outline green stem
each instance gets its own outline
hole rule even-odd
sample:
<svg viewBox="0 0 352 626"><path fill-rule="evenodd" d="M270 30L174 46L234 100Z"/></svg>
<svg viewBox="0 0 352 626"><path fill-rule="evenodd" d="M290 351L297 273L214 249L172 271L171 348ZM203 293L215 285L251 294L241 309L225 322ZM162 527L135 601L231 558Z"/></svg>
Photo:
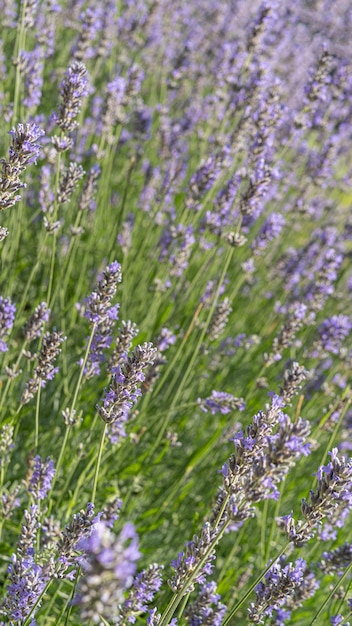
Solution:
<svg viewBox="0 0 352 626"><path fill-rule="evenodd" d="M36 401L35 425L35 449L36 453L38 452L39 438L39 420L40 404L41 388L39 385Z"/></svg>
<svg viewBox="0 0 352 626"><path fill-rule="evenodd" d="M265 569L257 578L252 584L249 589L245 594L236 604L225 619L222 626L227 626L231 621L234 616L251 594L255 588L261 580L270 569L280 558L284 554L290 545L289 541L281 550ZM235 625L235 621L233 624Z"/></svg>
<svg viewBox="0 0 352 626"><path fill-rule="evenodd" d="M314 616L309 626L312 626L316 621L323 611L331 599L335 594L338 589L344 581L345 579L349 574L352 569L352 562L347 568L343 575L340 578L334 587L328 595L321 606L317 612Z"/></svg>
<svg viewBox="0 0 352 626"><path fill-rule="evenodd" d="M93 504L95 502L96 492L101 461L105 438L107 428L107 424L105 422L100 442L97 460L94 478L92 493L92 498L91 500Z"/></svg>
<svg viewBox="0 0 352 626"><path fill-rule="evenodd" d="M214 300L211 307L204 327L200 335L198 342L187 367L185 374L184 374L171 403L169 411L164 420L161 428L154 444L148 458L151 459L155 451L158 447L163 437L168 425L171 415L183 392L185 384L189 382L192 372L194 372L194 367L205 338L211 320L216 307L221 287L223 283L231 261L234 249L230 248L228 252L220 279L219 279ZM178 379L176 376L173 383L169 386L169 391L165 393L164 399L166 403L174 391Z"/></svg>

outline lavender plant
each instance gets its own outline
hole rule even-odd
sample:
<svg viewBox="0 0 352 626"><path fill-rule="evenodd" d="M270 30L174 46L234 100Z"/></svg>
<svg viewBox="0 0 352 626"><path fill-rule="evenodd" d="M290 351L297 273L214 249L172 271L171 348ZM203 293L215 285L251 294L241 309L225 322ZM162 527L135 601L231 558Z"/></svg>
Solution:
<svg viewBox="0 0 352 626"><path fill-rule="evenodd" d="M348 0L297 2L182 0L91 0L1 0L0 36L1 175L0 374L0 621L15 626L143 625L153 626L348 623L351 613L350 585L351 439L351 164L352 81L351 12Z"/></svg>

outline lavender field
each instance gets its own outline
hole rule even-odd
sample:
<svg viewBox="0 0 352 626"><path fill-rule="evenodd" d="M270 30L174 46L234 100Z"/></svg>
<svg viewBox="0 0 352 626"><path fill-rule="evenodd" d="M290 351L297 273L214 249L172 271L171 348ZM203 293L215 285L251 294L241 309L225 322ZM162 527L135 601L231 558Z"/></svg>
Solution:
<svg viewBox="0 0 352 626"><path fill-rule="evenodd" d="M0 625L25 626L141 626L352 625L352 545L350 512L352 508L352 343L352 6L350 0L187 0L0 0L0 103L1 111L0 238L1 260L0 315Z"/></svg>

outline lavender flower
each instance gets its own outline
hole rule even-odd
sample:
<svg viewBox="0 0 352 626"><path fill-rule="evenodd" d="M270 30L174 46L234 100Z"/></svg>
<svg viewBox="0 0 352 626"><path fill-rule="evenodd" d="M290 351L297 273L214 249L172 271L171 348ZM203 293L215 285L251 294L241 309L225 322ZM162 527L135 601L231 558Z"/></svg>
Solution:
<svg viewBox="0 0 352 626"><path fill-rule="evenodd" d="M12 621L12 623L24 623L26 619L35 607L47 583L48 579L42 566L38 565L31 555L24 558L13 555L12 562L8 568L9 580L9 584L7 587L7 595L1 608ZM31 624L36 624L32 620Z"/></svg>
<svg viewBox="0 0 352 626"><path fill-rule="evenodd" d="M205 584L199 591L196 599L187 609L185 615L187 622L190 626L221 626L227 607L219 601L221 597L216 591L216 582L211 582Z"/></svg>
<svg viewBox="0 0 352 626"><path fill-rule="evenodd" d="M64 176L60 182L57 196L57 200L59 204L63 204L69 201L74 191L77 186L79 181L84 177L85 173L81 165L79 165L75 162L71 162L64 172Z"/></svg>
<svg viewBox="0 0 352 626"><path fill-rule="evenodd" d="M209 409L212 415L213 415L219 412L223 414L226 414L236 409L242 411L245 409L246 405L243 398L236 398L231 394L224 392L220 392L213 390L209 398L202 399L198 398L197 403L203 412L208 412Z"/></svg>
<svg viewBox="0 0 352 626"><path fill-rule="evenodd" d="M28 108L37 107L40 103L42 95L43 77L43 71L44 67L43 58L43 49L38 46L33 51L21 51L17 62L21 73L24 79L25 95L23 99L23 105Z"/></svg>
<svg viewBox="0 0 352 626"><path fill-rule="evenodd" d="M173 592L181 593L184 595L194 590L194 582L200 584L204 584L207 576L212 573L213 565L215 558L215 550L210 548L212 541L216 535L212 528L210 523L206 522L204 526L200 538L196 534L192 540L186 544L185 550L179 553L177 559L173 560L171 564L175 571L168 583Z"/></svg>
<svg viewBox="0 0 352 626"><path fill-rule="evenodd" d="M9 151L9 160L1 159L0 196L0 211L12 206L21 199L20 195L13 195L27 186L19 180L19 176L26 168L30 163L35 163L40 151L38 140L45 133L34 123L19 124L8 133L11 135L11 145Z"/></svg>
<svg viewBox="0 0 352 626"><path fill-rule="evenodd" d="M38 358L38 364L34 370L33 376L26 384L22 395L21 402L23 404L27 404L34 396L37 392L40 386L45 387L47 381L52 379L58 371L58 367L54 367L53 362L60 352L60 344L66 339L61 332L54 331L51 333L45 333L41 349Z"/></svg>
<svg viewBox="0 0 352 626"><path fill-rule="evenodd" d="M110 359L108 369L109 372L114 373L117 367L123 363L127 359L128 353L132 345L132 342L139 332L136 324L128 320L127 322L123 321L121 322L122 326L119 328L114 350Z"/></svg>
<svg viewBox="0 0 352 626"><path fill-rule="evenodd" d="M114 536L104 523L98 522L89 537L80 541L76 548L84 551L84 555L79 560L83 573L78 585L77 594L73 603L79 606L81 619L85 623L91 620L95 623L101 618L115 623L120 611L119 606L123 600L125 590L131 587L136 569L136 563L141 556L138 550L138 537L132 524L125 524L119 536Z"/></svg>
<svg viewBox="0 0 352 626"><path fill-rule="evenodd" d="M261 228L257 236L251 246L254 255L258 255L265 250L269 242L278 237L280 234L285 223L284 217L280 214L276 213L272 213L265 222Z"/></svg>
<svg viewBox="0 0 352 626"><path fill-rule="evenodd" d="M309 372L305 368L301 366L296 362L292 362L290 368L285 370L284 375L284 382L283 386L280 390L280 395L286 405L288 405L293 396L297 393L301 386L302 381L306 379Z"/></svg>
<svg viewBox="0 0 352 626"><path fill-rule="evenodd" d="M146 612L148 608L148 604L153 601L156 592L160 589L162 582L162 577L161 573L162 567L155 563L153 563L145 570L136 575L134 579L127 597L122 606L120 618L121 622L135 623L136 619L136 616Z"/></svg>
<svg viewBox="0 0 352 626"><path fill-rule="evenodd" d="M108 390L105 390L105 394L102 406L97 405L97 410L103 421L111 426L110 432L109 436L113 442L117 442L120 437L125 437L124 423L128 420L129 413L132 407L137 401L141 394L140 385L145 379L143 371L147 366L153 364L156 352L151 343L146 343L136 346L131 356L128 356L126 360L122 365L117 367Z"/></svg>
<svg viewBox="0 0 352 626"><path fill-rule="evenodd" d="M27 321L23 327L23 331L27 342L30 342L36 338L40 336L45 323L49 322L50 310L45 302L41 302L35 309L33 313Z"/></svg>
<svg viewBox="0 0 352 626"><path fill-rule="evenodd" d="M10 458L10 450L14 448L13 441L13 436L14 430L13 426L9 425L10 424L5 424L0 430L0 468L4 468L9 462Z"/></svg>
<svg viewBox="0 0 352 626"><path fill-rule="evenodd" d="M342 545L328 552L323 552L322 557L318 564L319 569L323 571L326 574L332 574L337 573L338 576L341 576L346 568L349 566L352 561L352 544L346 542Z"/></svg>
<svg viewBox="0 0 352 626"><path fill-rule="evenodd" d="M56 124L65 132L72 132L78 125L76 119L80 111L82 98L88 94L88 85L87 70L84 64L75 60L67 70L63 81L61 85L61 93L62 101L59 107L56 117Z"/></svg>
<svg viewBox="0 0 352 626"><path fill-rule="evenodd" d="M325 357L329 354L342 354L344 350L344 342L348 336L352 329L352 320L349 316L342 315L335 315L325 320L317 329L318 337L314 342L309 351L309 355L312 357Z"/></svg>
<svg viewBox="0 0 352 626"><path fill-rule="evenodd" d="M41 500L45 499L50 488L55 474L54 463L48 456L44 462L39 455L34 458L34 465L32 475L29 482L28 491L33 497L35 502L37 503Z"/></svg>
<svg viewBox="0 0 352 626"><path fill-rule="evenodd" d="M95 196L97 189L98 183L98 179L100 175L100 168L98 164L96 164L89 170L84 182L78 205L80 211L84 211L88 210L94 211L96 207Z"/></svg>
<svg viewBox="0 0 352 626"><path fill-rule="evenodd" d="M73 515L72 521L68 524L62 532L57 545L58 556L56 566L56 576L61 579L65 574L68 568L74 563L76 554L76 547L79 541L89 536L91 533L93 526L99 519L100 515L97 516L94 511L94 505L89 502L85 510L82 509L79 513Z"/></svg>
<svg viewBox="0 0 352 626"><path fill-rule="evenodd" d="M117 497L103 508L100 518L101 521L105 523L108 528L113 528L114 523L119 519L120 511L122 504L122 500Z"/></svg>
<svg viewBox="0 0 352 626"><path fill-rule="evenodd" d="M163 354L169 347L175 343L177 337L168 329L164 327L161 331L159 336L154 340L153 344L157 351L155 355L153 364L148 366L145 373L145 378L141 386L141 390L142 394L149 392L151 392L154 387L156 381L160 374L161 367L167 363L167 361Z"/></svg>
<svg viewBox="0 0 352 626"><path fill-rule="evenodd" d="M267 615L271 616L273 610L279 608L288 599L294 594L295 590L302 585L306 566L306 562L300 558L294 563L289 563L283 567L279 562L272 566L265 576L265 582L260 582L256 588L256 602L250 604L248 611L249 620L253 623L263 623L263 616Z"/></svg>
<svg viewBox="0 0 352 626"><path fill-rule="evenodd" d="M218 493L217 503L214 509L212 519L216 526L230 525L235 529L242 525L244 521L253 515L253 504L268 498L278 499L279 492L276 486L301 454L309 455L309 445L305 443L307 437L309 433L309 424L300 418L293 422L280 410L284 405L281 398L274 395L265 412L260 412L254 416L252 423L246 430L246 437L241 430L234 438L236 452L222 468L223 484Z"/></svg>
<svg viewBox="0 0 352 626"><path fill-rule="evenodd" d="M5 352L9 349L7 345L3 339L10 333L13 326L15 317L16 307L9 298L4 298L0 295L0 352Z"/></svg>
<svg viewBox="0 0 352 626"><path fill-rule="evenodd" d="M209 326L207 333L208 337L210 341L214 341L219 338L221 334L226 326L232 309L229 298L225 298L223 301L218 304L211 320Z"/></svg>
<svg viewBox="0 0 352 626"><path fill-rule="evenodd" d="M316 491L311 490L309 500L303 499L301 507L305 522L299 520L296 524L292 514L283 517L279 522L284 528L289 540L299 547L314 537L316 529L325 518L334 520L335 514L340 517L341 508L346 511L346 500L351 501L350 495L352 483L352 462L347 460L343 456L339 459L337 448L334 448L330 454L331 459L328 465L320 467L316 475L318 483Z"/></svg>
<svg viewBox="0 0 352 626"><path fill-rule="evenodd" d="M118 318L119 305L111 305L111 301L116 292L117 285L122 279L120 263L115 261L105 268L96 288L86 300L85 316L95 328L90 351L88 357L88 363L85 372L86 379L100 373L100 366L104 359L104 350L110 347L112 340L111 334L115 322Z"/></svg>

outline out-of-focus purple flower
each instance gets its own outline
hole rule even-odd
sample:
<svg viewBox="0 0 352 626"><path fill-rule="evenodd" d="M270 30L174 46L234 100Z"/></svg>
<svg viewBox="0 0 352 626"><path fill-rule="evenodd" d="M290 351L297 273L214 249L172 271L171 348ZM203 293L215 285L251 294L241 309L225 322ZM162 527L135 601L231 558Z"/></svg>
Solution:
<svg viewBox="0 0 352 626"><path fill-rule="evenodd" d="M218 339L221 334L224 330L228 322L229 317L232 311L231 302L229 298L225 298L220 302L218 303L211 319L209 325L207 332L207 336L210 341L214 341Z"/></svg>
<svg viewBox="0 0 352 626"><path fill-rule="evenodd" d="M23 327L23 331L25 336L26 341L29 342L38 337L40 337L44 324L48 322L50 314L50 310L45 302L41 302L36 308L33 313L27 321Z"/></svg>
<svg viewBox="0 0 352 626"><path fill-rule="evenodd" d="M202 399L198 398L197 403L203 412L208 412L209 409L212 415L213 415L219 412L225 414L235 410L243 411L247 405L242 398L237 398L230 394L225 392L221 392L213 390L209 398Z"/></svg>
<svg viewBox="0 0 352 626"><path fill-rule="evenodd" d="M44 64L43 61L43 52L42 47L38 46L31 51L21 51L19 57L18 62L19 68L24 80L24 86L25 94L23 100L23 106L30 108L39 106L42 97L43 75Z"/></svg>
<svg viewBox="0 0 352 626"><path fill-rule="evenodd" d="M265 222L261 228L259 232L251 246L254 254L257 255L261 253L267 247L268 243L279 236L285 224L285 219L281 214L277 213L272 213Z"/></svg>
<svg viewBox="0 0 352 626"><path fill-rule="evenodd" d="M54 462L48 457L44 462L39 455L34 458L34 465L32 475L29 482L28 490L37 504L39 500L45 499L50 488L55 474Z"/></svg>
<svg viewBox="0 0 352 626"><path fill-rule="evenodd" d="M34 396L37 392L40 386L45 387L47 381L52 379L58 371L58 367L54 367L53 362L61 351L60 344L66 339L61 332L54 331L51 333L45 333L40 352L38 356L38 363L34 370L33 376L26 384L22 395L21 402L23 404L27 404Z"/></svg>
<svg viewBox="0 0 352 626"><path fill-rule="evenodd" d="M103 522L98 522L94 527L90 536L80 541L77 545L77 549L83 551L83 556L78 558L82 571L82 576L79 581L74 604L79 605L81 618L84 623L91 621L95 623L98 619L104 618L108 622L115 622L119 614L119 606L123 602L124 592L132 585L137 562L141 555L138 549L138 539L134 526L130 523L126 524L117 538ZM104 600L102 604L102 589Z"/></svg>
<svg viewBox="0 0 352 626"><path fill-rule="evenodd" d="M339 354L344 345L344 342L348 336L352 329L352 318L342 314L340 315L335 315L323 321L317 329L318 337L309 351L310 356L315 357L326 357L328 353L335 354Z"/></svg>
<svg viewBox="0 0 352 626"><path fill-rule="evenodd" d="M6 343L3 339L10 333L14 323L15 315L16 311L16 307L9 298L4 298L0 295L0 352L4 352L8 350L8 347Z"/></svg>

